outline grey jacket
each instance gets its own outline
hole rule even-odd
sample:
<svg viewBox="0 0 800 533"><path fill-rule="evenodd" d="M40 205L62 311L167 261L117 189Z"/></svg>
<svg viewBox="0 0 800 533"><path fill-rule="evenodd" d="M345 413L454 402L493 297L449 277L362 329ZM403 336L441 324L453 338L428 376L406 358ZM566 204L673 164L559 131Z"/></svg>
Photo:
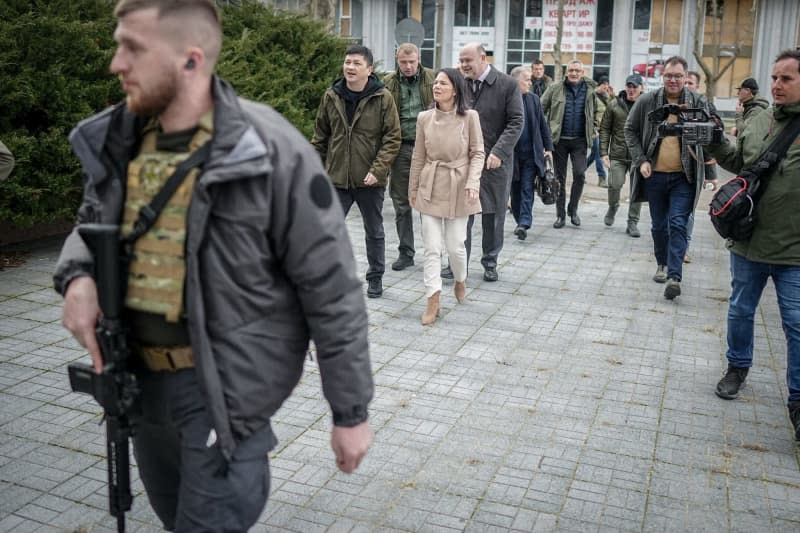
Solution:
<svg viewBox="0 0 800 533"><path fill-rule="evenodd" d="M239 443L256 432L270 431L270 419L300 380L310 337L315 341L324 394L333 411L334 425L352 426L365 420L373 391L367 336L368 326L365 303L341 209L313 148L282 116L268 106L238 98L229 85L216 77L213 82L214 126L211 155L197 181L187 216L186 267L186 310L198 376L222 454L229 459ZM136 151L142 123L121 104L81 122L69 137L84 173L84 196L77 221L120 224L127 164ZM56 290L63 294L70 279L93 272L92 258L77 231L72 231L61 252L54 278Z"/></svg>
<svg viewBox="0 0 800 533"><path fill-rule="evenodd" d="M484 167L481 178L480 200L483 213L490 214L506 209L513 168L513 154L524 124L522 98L516 80L492 67L478 93L474 98L472 107L478 112L483 136L486 158L492 153L502 161L502 165L498 168L490 170Z"/></svg>
<svg viewBox="0 0 800 533"><path fill-rule="evenodd" d="M624 129L625 138L632 162L631 173L631 202L647 202L645 188L646 180L641 179L639 169L643 162L655 162L655 156L660 144L658 136L658 123L648 120L648 114L666 103L663 87L651 92L641 94L630 110ZM690 182L696 184L695 207L703 188L705 177L705 157L702 146L689 147L681 144L681 159L683 170ZM711 113L705 97L698 93L694 93L684 88L680 97L680 103L685 103L691 108L701 108Z"/></svg>

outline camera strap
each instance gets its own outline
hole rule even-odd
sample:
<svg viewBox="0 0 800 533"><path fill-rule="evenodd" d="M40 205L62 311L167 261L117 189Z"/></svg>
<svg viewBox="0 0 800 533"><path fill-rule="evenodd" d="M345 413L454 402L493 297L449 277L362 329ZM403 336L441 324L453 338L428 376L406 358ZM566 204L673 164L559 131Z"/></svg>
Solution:
<svg viewBox="0 0 800 533"><path fill-rule="evenodd" d="M753 196L756 192L762 194L767 185L767 181L772 172L786 155L790 146L800 134L800 115L795 115L786 127L779 132L764 152L747 168L741 172L741 176L747 180L749 184L748 188Z"/></svg>
<svg viewBox="0 0 800 533"><path fill-rule="evenodd" d="M132 231L122 239L123 246L132 249L133 244L152 227L161 212L182 183L190 171L194 168L202 169L210 154L212 142L208 141L195 151L185 160L177 166L175 170L151 201L140 209L136 220L133 225Z"/></svg>

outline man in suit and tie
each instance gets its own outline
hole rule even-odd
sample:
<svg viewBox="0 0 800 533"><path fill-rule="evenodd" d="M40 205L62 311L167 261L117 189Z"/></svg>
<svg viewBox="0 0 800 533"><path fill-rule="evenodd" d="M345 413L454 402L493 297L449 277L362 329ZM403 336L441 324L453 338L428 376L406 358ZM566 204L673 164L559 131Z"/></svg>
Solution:
<svg viewBox="0 0 800 533"><path fill-rule="evenodd" d="M472 92L472 106L479 114L485 147L486 163L481 177L480 200L482 207L482 255L481 262L484 268L484 280L492 282L498 281L497 260L503 245L504 222L512 174L514 149L523 127L523 108L517 81L494 68L488 63L485 50L480 43L471 43L462 48L459 55L459 66ZM466 247L469 255L474 216L470 216L468 224Z"/></svg>

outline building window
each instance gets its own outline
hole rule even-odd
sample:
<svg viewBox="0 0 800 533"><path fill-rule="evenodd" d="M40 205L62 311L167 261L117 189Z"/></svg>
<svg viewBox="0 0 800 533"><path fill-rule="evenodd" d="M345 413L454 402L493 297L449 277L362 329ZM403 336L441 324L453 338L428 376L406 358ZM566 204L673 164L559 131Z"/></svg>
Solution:
<svg viewBox="0 0 800 533"><path fill-rule="evenodd" d="M420 49L420 60L423 65L427 67L433 67L434 63L436 34L435 35L436 21L436 0L401 0L397 1L396 22L397 23L406 18L412 18L422 23L425 30L425 35L423 43Z"/></svg>
<svg viewBox="0 0 800 533"><path fill-rule="evenodd" d="M306 13L308 12L308 0L272 0L265 3L277 9L283 10Z"/></svg>
<svg viewBox="0 0 800 533"><path fill-rule="evenodd" d="M515 67L521 65L530 65L533 59L540 58L544 61L546 74L554 76L554 59L551 52L542 52L542 34L545 18L542 10L547 9L543 0L509 0L508 38L506 50L506 68L508 72ZM613 11L613 0L597 0L594 24L594 44L589 52L576 52L575 57L583 62L587 69L587 75L591 73L595 79L602 75L608 75L610 70ZM571 53L562 53L562 65L573 58Z"/></svg>
<svg viewBox="0 0 800 533"><path fill-rule="evenodd" d="M455 11L454 26L489 27L494 26L494 14L495 4L494 0L456 0L455 5Z"/></svg>
<svg viewBox="0 0 800 533"><path fill-rule="evenodd" d="M597 80L602 76L609 76L610 72L612 31L613 19L613 0L597 0L597 7L595 29L595 43L592 61L592 75L593 79Z"/></svg>
<svg viewBox="0 0 800 533"><path fill-rule="evenodd" d="M533 60L539 58L541 51L541 39L542 29L541 24L531 24L531 20L537 18L541 21L543 4L542 0L510 0L509 8L508 39L506 57L506 67L508 71L519 65L530 65Z"/></svg>
<svg viewBox="0 0 800 533"><path fill-rule="evenodd" d="M650 30L651 6L651 0L636 0L635 4L634 13L633 30Z"/></svg>
<svg viewBox="0 0 800 533"><path fill-rule="evenodd" d="M338 7L337 28L339 35L357 42L361 42L363 35L363 9L362 0L341 0Z"/></svg>

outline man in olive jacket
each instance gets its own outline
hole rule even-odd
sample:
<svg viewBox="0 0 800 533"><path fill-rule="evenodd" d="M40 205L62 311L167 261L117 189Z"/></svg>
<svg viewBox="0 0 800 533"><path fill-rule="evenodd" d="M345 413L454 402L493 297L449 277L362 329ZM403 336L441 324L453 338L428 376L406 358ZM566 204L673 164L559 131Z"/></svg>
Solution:
<svg viewBox="0 0 800 533"><path fill-rule="evenodd" d="M385 270L385 241L382 213L387 177L401 145L401 133L399 117L393 97L373 73L373 56L369 49L361 45L351 45L346 49L343 67L343 78L338 80L325 92L316 116L315 131L311 142L317 151L337 191L339 200L346 216L353 203L357 204L363 220L368 264L366 278L368 283L367 297L378 298L383 294L382 278Z"/></svg>
<svg viewBox="0 0 800 533"><path fill-rule="evenodd" d="M493 282L498 280L497 267L498 257L503 245L505 215L509 198L513 167L514 149L522 131L524 122L522 100L517 81L491 66L487 61L485 48L477 42L462 47L459 57L460 69L466 78L472 106L479 114L485 149L486 161L481 180L480 200L482 208L482 255L481 262L484 268L484 280ZM469 259L474 216L469 217L466 246Z"/></svg>
<svg viewBox="0 0 800 533"><path fill-rule="evenodd" d="M567 64L567 76L563 82L550 85L541 99L542 107L550 129L554 146L554 163L556 176L561 185L556 204L557 216L553 228L564 228L565 218L568 214L573 225L580 226L581 222L577 210L584 186L587 163L587 150L591 147L604 111L604 106L595 93L596 83L590 78L583 75L584 71L583 64L576 60ZM568 206L566 206L566 173L569 158L572 162L573 178Z"/></svg>
<svg viewBox="0 0 800 533"><path fill-rule="evenodd" d="M604 218L605 226L612 226L620 203L620 192L626 181L626 174L630 171L631 165L630 155L624 136L624 128L630 109L641 94L643 89L643 78L637 74L632 74L626 78L626 88L618 94L616 98L610 100L602 119L599 131L599 151L604 164L610 171L608 186L608 209ZM629 200L626 233L632 237L637 238L641 236L637 226L639 220L641 203Z"/></svg>
<svg viewBox="0 0 800 533"><path fill-rule="evenodd" d="M392 95L396 104L400 121L402 141L398 155L392 166L390 178L389 189L395 212L395 224L399 239L398 258L392 265L393 270L399 271L413 265L415 252L413 228L413 216L408 197L410 165L416 137L416 123L418 114L431 106L432 98L432 90L435 74L433 70L422 66L419 60L419 48L411 43L404 43L399 46L396 54L397 70L388 74L383 80L387 89Z"/></svg>
<svg viewBox="0 0 800 533"><path fill-rule="evenodd" d="M761 112L769 107L769 102L763 97L758 95L759 87L755 79L751 78L745 78L737 88L737 93L738 101L736 106L735 125L732 129L731 134L735 136L744 129L751 119Z"/></svg>
<svg viewBox="0 0 800 533"><path fill-rule="evenodd" d="M787 370L788 408L796 439L800 441L800 208L800 136L790 146L783 160L772 173L756 207L756 224L751 239L727 243L730 249L731 293L727 318L727 371L716 387L716 394L723 399L736 399L753 362L754 340L754 316L762 293L769 278L773 280L787 345ZM774 106L756 115L739 134L735 144L729 143L707 147L720 166L736 174L751 165L777 137L783 135L788 123L800 115L800 50L788 50L779 54L773 66L771 87Z"/></svg>

